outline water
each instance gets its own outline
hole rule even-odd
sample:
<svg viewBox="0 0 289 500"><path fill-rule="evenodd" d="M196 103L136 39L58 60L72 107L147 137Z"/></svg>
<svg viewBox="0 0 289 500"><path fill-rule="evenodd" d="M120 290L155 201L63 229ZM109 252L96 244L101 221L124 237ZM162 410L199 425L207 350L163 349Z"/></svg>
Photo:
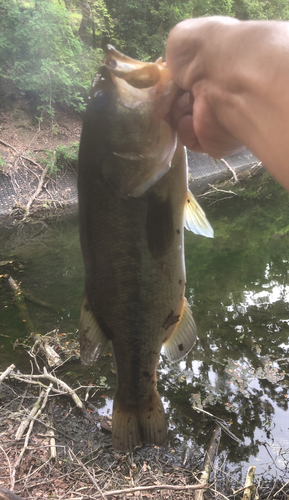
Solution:
<svg viewBox="0 0 289 500"><path fill-rule="evenodd" d="M172 453L182 455L187 446L191 456L201 454L208 446L215 424L211 417L197 411L193 407L198 407L226 421L230 429L242 443L237 442L223 432L220 448L220 457L226 457L229 464L239 464L240 469L246 469L249 464L257 466L257 473L262 474L270 466L279 476L287 466L289 459L288 379L289 371L289 283L288 279L289 213L288 195L272 182L268 184L255 186L243 193L244 198L233 198L207 202L206 213L215 231L214 241L186 233L187 296L191 305L198 328L198 343L188 356L178 364L168 366L164 357L160 360L158 386L164 402L170 430L169 437ZM0 267L0 275L8 274L21 283L21 287L60 311L59 313L27 301L26 305L36 330L43 334L56 328L61 332L75 332L78 325L84 282L84 274L78 238L77 217L71 220L49 226L38 224L17 227L13 233L2 230L0 234L0 261L12 261ZM13 342L26 338L25 324L18 315L6 277L0 278L0 372L12 362L22 371L30 369L28 356L23 356L21 345L13 349ZM107 385L95 403L101 413L110 413L116 384L111 354L107 352L94 368L83 367L78 359L71 362L61 371L71 385L79 381L85 385L90 381Z"/></svg>

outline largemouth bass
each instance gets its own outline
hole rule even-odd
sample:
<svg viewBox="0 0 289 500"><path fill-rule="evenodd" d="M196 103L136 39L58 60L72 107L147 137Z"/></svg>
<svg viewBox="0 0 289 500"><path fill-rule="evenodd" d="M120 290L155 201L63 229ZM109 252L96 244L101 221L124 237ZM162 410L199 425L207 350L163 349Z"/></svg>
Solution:
<svg viewBox="0 0 289 500"><path fill-rule="evenodd" d="M110 340L112 346L117 374L117 388L114 400L112 422L112 438L114 448L121 451L130 451L144 442L162 445L166 440L166 423L163 406L157 388L157 366L162 345L169 361L177 361L190 351L196 340L196 326L189 306L185 298L184 226L197 233L212 237L213 231L202 210L188 189L186 154L166 118L178 91L165 64L158 60L154 63L144 63L128 58L108 45L104 63L95 79L84 119L79 152L79 192L80 236L85 268L85 290L80 323L81 359L87 364L94 364Z"/></svg>

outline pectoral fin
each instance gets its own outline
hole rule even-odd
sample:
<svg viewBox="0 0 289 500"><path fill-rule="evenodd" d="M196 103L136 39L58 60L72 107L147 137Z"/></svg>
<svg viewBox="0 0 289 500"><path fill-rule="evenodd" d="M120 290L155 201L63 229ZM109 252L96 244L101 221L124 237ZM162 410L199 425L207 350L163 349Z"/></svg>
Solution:
<svg viewBox="0 0 289 500"><path fill-rule="evenodd" d="M95 363L103 351L106 346L108 339L102 331L98 324L92 311L86 293L84 293L84 297L82 306L81 310L80 323L80 352L82 361L87 365L91 365Z"/></svg>
<svg viewBox="0 0 289 500"><path fill-rule="evenodd" d="M186 355L191 349L195 343L196 339L196 326L192 314L190 307L186 299L184 299L184 304L182 312L180 318L176 327L172 334L163 346L165 354L170 362L178 361Z"/></svg>
<svg viewBox="0 0 289 500"><path fill-rule="evenodd" d="M208 221L204 212L192 194L188 189L187 193L185 211L185 228L197 234L212 238L214 237L214 233L213 229Z"/></svg>

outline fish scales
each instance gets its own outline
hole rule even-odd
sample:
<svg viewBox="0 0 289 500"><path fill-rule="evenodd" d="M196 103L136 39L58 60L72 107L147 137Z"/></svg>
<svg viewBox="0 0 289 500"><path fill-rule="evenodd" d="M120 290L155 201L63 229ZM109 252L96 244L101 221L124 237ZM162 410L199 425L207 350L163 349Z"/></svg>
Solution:
<svg viewBox="0 0 289 500"><path fill-rule="evenodd" d="M171 360L178 360L190 350L196 339L195 324L185 298L184 228L187 211L187 227L193 229L191 219L202 227L201 233L212 231L202 211L187 188L187 169L185 152L165 119L176 93L167 69L161 62L143 63L128 59L110 46L107 51L105 64L93 87L84 120L79 153L79 178L78 182L80 223L80 236L85 268L85 292L81 315L80 330L81 357L86 364L95 363L108 341L111 341L117 375L117 388L113 407L112 430L113 445L117 450L130 451L145 442L161 445L166 441L166 424L163 406L156 388L158 361L162 345Z"/></svg>

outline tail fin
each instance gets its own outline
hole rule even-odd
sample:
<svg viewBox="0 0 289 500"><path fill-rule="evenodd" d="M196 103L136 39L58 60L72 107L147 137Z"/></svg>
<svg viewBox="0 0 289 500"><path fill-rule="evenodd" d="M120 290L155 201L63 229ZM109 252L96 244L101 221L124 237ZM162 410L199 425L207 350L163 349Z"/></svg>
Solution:
<svg viewBox="0 0 289 500"><path fill-rule="evenodd" d="M160 446L165 443L167 436L167 428L163 406L159 394L155 388L151 400L147 405L141 408L125 408L124 404L118 396L118 394L115 395L112 422L112 433L113 447L119 451L132 451L136 446L140 445L144 442Z"/></svg>

